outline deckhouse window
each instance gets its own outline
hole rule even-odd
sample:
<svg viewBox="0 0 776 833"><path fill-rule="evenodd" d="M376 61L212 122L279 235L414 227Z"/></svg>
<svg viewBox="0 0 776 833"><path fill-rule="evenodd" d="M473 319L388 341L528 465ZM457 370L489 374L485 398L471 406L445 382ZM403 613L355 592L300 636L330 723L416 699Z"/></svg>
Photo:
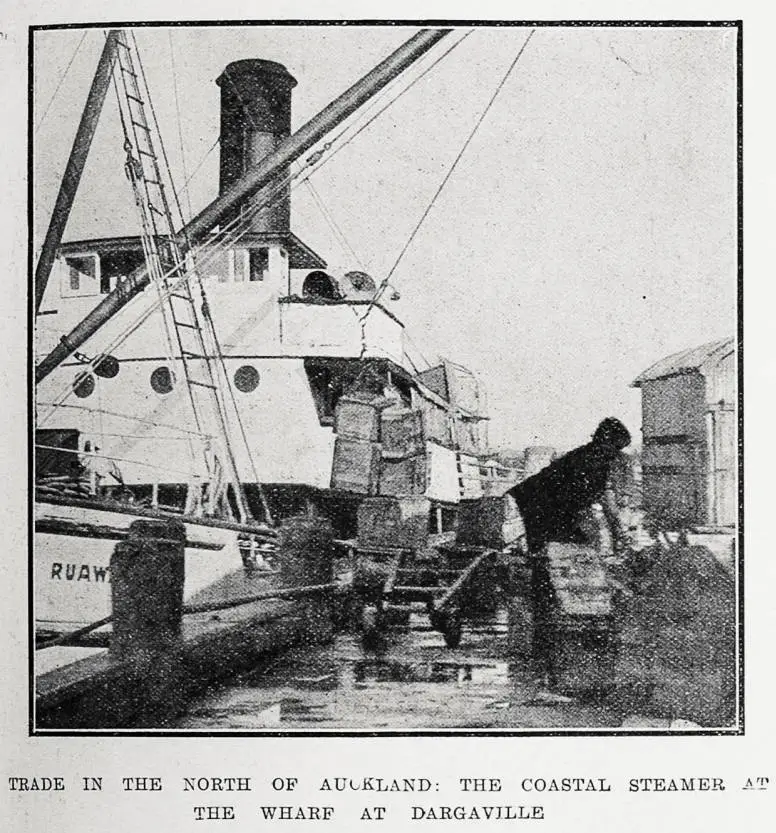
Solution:
<svg viewBox="0 0 776 833"><path fill-rule="evenodd" d="M175 379L173 372L167 366L160 366L151 372L150 381L152 389L159 394L168 394L173 390Z"/></svg>
<svg viewBox="0 0 776 833"><path fill-rule="evenodd" d="M85 398L91 395L95 389L95 380L93 374L86 372L82 372L76 376L73 385L73 389L76 396L80 398Z"/></svg>
<svg viewBox="0 0 776 833"><path fill-rule="evenodd" d="M266 246L253 249L234 249L229 252L229 280L237 282L249 282L265 280L269 265L269 250Z"/></svg>
<svg viewBox="0 0 776 833"><path fill-rule="evenodd" d="M90 254L66 256L64 259L66 272L63 289L64 296L96 294L99 290L98 276L99 272L98 255Z"/></svg>
<svg viewBox="0 0 776 833"><path fill-rule="evenodd" d="M100 291L104 294L114 289L118 283L123 280L145 262L142 250L124 249L102 253L101 257L100 270Z"/></svg>
<svg viewBox="0 0 776 833"><path fill-rule="evenodd" d="M251 249L249 253L249 281L260 281L264 280L265 272L268 268L269 262L269 250L266 248L260 248L256 249Z"/></svg>

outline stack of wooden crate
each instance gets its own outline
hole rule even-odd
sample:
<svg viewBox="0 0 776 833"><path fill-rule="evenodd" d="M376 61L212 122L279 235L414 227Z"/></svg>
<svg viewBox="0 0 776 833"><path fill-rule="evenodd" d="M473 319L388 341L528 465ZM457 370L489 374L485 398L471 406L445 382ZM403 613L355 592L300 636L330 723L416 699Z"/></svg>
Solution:
<svg viewBox="0 0 776 833"><path fill-rule="evenodd" d="M424 495L428 484L428 458L426 451L423 416L420 411L398 406L394 406L383 411L380 424L382 444L382 459L379 488L379 494L391 496L408 495Z"/></svg>
<svg viewBox="0 0 776 833"><path fill-rule="evenodd" d="M459 455L447 446L440 444L426 413L385 397L348 396L341 399L335 411L335 430L336 436L331 484L333 488L364 495L377 495L393 497L424 496L447 502L456 502L461 496L473 498L482 495L477 458L473 455Z"/></svg>
<svg viewBox="0 0 776 833"><path fill-rule="evenodd" d="M368 495L377 495L380 474L381 453L380 434L380 412L387 404L385 399L371 398L343 397L337 405L335 412L335 424L334 428L336 435L331 482L332 488Z"/></svg>

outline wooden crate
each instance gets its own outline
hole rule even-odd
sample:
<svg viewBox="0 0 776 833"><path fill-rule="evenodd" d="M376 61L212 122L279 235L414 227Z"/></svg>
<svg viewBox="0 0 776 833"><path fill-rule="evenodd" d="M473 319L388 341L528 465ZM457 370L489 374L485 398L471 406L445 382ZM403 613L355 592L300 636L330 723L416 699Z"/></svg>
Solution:
<svg viewBox="0 0 776 833"><path fill-rule="evenodd" d="M555 600L555 616L559 622L567 620L570 628L577 622L585 622L584 629L589 629L595 621L603 621L612 614L611 603L612 592L606 578L602 561L598 553L590 547L579 544L551 542L545 549L549 579Z"/></svg>
<svg viewBox="0 0 776 833"><path fill-rule="evenodd" d="M505 495L497 497L484 497L477 499L463 500L459 503L456 536L456 542L462 545L479 546L500 549L517 541L525 532L523 521L515 502L511 497Z"/></svg>
<svg viewBox="0 0 776 833"><path fill-rule="evenodd" d="M360 504L357 511L357 538L359 547L388 547L412 549L421 549L426 547L429 535L430 501L425 497L378 497L365 499Z"/></svg>
<svg viewBox="0 0 776 833"><path fill-rule="evenodd" d="M553 675L557 688L570 692L607 688L614 683L617 651L617 643L611 599L612 594L607 582L601 559L596 551L583 545L551 542L533 562L532 594L534 603L534 657Z"/></svg>
<svg viewBox="0 0 776 833"><path fill-rule="evenodd" d="M479 462L476 456L470 454L460 453L460 462L461 476L463 491L462 497L465 499L474 499L482 497L483 493L483 482Z"/></svg>
<svg viewBox="0 0 776 833"><path fill-rule="evenodd" d="M382 460L378 491L380 495L396 496L413 495L424 495L428 484L427 457L424 453L416 456L397 461L389 460Z"/></svg>
<svg viewBox="0 0 776 833"><path fill-rule="evenodd" d="M422 414L424 438L428 441L434 441L446 446L451 446L452 442L452 435L451 431L450 418L447 411L429 404Z"/></svg>
<svg viewBox="0 0 776 833"><path fill-rule="evenodd" d="M407 409L391 409L383 411L381 422L381 438L383 459L399 460L419 455L425 452L422 413L418 411Z"/></svg>
<svg viewBox="0 0 776 833"><path fill-rule="evenodd" d="M339 401L335 410L335 424L334 429L338 437L369 442L379 442L380 410L376 403L360 399L343 397Z"/></svg>
<svg viewBox="0 0 776 833"><path fill-rule="evenodd" d="M381 451L379 443L336 437L332 469L331 485L333 489L343 490L366 495L373 495L377 492L380 470Z"/></svg>

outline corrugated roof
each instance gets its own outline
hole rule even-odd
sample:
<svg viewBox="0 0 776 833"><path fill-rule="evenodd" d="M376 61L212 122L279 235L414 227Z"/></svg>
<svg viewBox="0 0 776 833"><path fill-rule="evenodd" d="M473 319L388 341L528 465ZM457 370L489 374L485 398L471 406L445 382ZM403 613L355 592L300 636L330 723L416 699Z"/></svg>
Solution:
<svg viewBox="0 0 776 833"><path fill-rule="evenodd" d="M640 387L643 382L650 381L675 375L698 371L703 372L705 367L718 361L732 351L734 346L733 336L707 343L703 345L678 352L660 360L642 373L632 382L632 387Z"/></svg>

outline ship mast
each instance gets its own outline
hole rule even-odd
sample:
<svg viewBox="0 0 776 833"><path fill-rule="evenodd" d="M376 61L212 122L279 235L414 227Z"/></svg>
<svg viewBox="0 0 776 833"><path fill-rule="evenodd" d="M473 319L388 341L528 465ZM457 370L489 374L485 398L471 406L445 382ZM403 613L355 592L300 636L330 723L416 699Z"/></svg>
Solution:
<svg viewBox="0 0 776 833"><path fill-rule="evenodd" d="M199 242L234 209L265 186L328 133L411 65L451 31L450 29L425 29L420 31L287 139L181 229L178 236L181 247ZM88 339L135 296L149 284L150 279L145 267L141 267L106 296L36 367L36 382L40 382Z"/></svg>
<svg viewBox="0 0 776 833"><path fill-rule="evenodd" d="M111 30L107 36L73 143L36 268L35 277L36 315L40 307L50 274L70 213L111 79L116 56L116 46L119 30Z"/></svg>

